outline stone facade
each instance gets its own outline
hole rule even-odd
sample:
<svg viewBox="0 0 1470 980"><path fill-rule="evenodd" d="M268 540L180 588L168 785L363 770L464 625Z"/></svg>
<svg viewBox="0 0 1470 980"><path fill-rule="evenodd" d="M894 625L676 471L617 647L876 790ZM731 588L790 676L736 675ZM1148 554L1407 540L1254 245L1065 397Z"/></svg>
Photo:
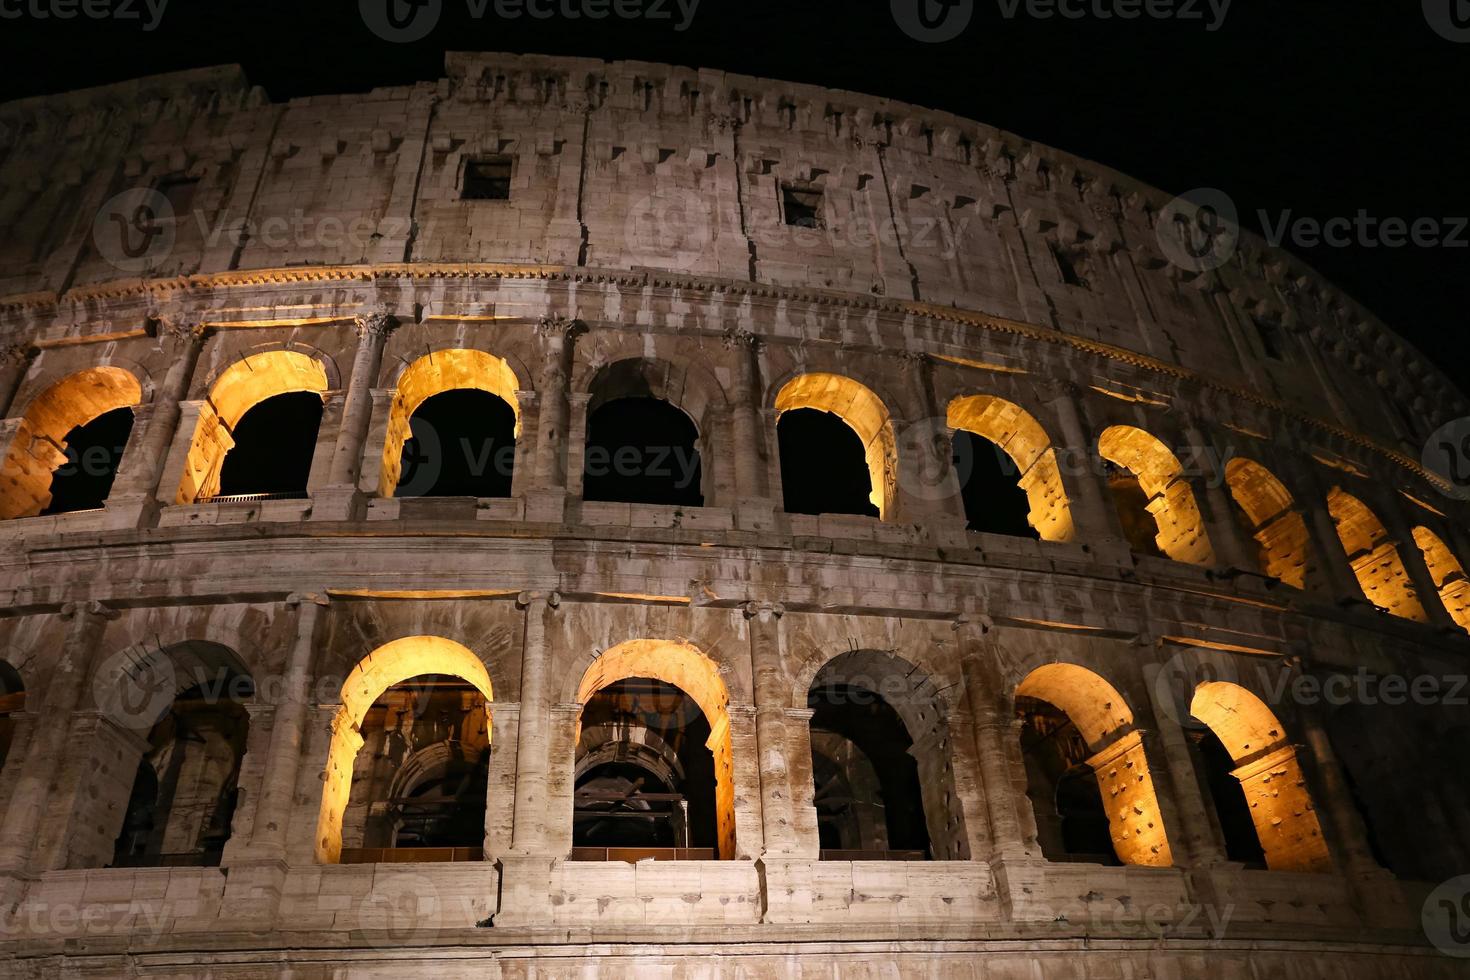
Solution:
<svg viewBox="0 0 1470 980"><path fill-rule="evenodd" d="M191 72L0 106L5 241L0 242L0 539L0 737L0 961L9 976L516 975L792 975L1445 977L1466 972L1420 926L1436 884L1470 871L1465 694L1467 509L1417 460L1430 431L1470 409L1439 371L1311 269L1248 238L1220 268L1191 272L1168 262L1154 227L1168 197L1104 168L966 120L866 96L663 65L453 54L440 82L272 104L233 68ZM717 829L706 860L570 861L583 706L626 677L679 688L708 722ZM383 692L423 675L453 676L484 725L486 807L480 860L342 863L364 837L363 760L385 753ZM837 859L820 840L809 692L831 686L878 691L903 723L917 775L930 860ZM702 507L583 500L588 414L630 392L673 403L698 429ZM511 494L486 499L395 496L410 417L435 392L489 391L515 410ZM803 407L836 414L861 439L878 517L785 513L777 424ZM324 405L304 494L224 499L220 472L253 405L291 392L316 392ZM1018 710L1066 721L1117 863L1048 855ZM173 758L173 809L153 833L166 854L207 836L210 802L232 786L228 825L206 866L121 866L140 760ZM1014 465L1034 538L971 531L947 440L959 429L999 445ZM123 407L134 424L104 507L45 514L70 430ZM1228 755L1263 862L1233 860L1195 742L1206 732ZM173 698L206 679L240 680L228 718L188 722L200 749L158 749L159 719L185 724ZM175 217L140 222L132 188L169 200ZM1131 513L1114 492L1119 478L1142 493Z"/></svg>

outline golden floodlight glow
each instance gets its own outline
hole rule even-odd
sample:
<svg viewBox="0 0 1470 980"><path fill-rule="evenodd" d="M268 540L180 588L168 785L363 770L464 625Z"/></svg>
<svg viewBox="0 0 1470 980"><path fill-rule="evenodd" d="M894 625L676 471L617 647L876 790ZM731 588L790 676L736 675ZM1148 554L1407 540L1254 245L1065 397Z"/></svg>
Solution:
<svg viewBox="0 0 1470 980"><path fill-rule="evenodd" d="M50 486L54 471L66 461L65 448L67 434L76 427L87 424L110 411L139 404L142 397L141 385L131 372L118 367L104 366L79 371L51 385L29 403L14 435L0 475L0 520L39 515L51 502Z"/></svg>
<svg viewBox="0 0 1470 980"><path fill-rule="evenodd" d="M1461 629L1470 632L1470 586L1460 561L1446 543L1428 527L1418 526L1412 532L1416 544L1422 553L1432 580L1449 615Z"/></svg>
<svg viewBox="0 0 1470 980"><path fill-rule="evenodd" d="M474 686L489 702L493 702L493 687L483 662L473 652L457 642L437 636L412 636L389 642L362 659L344 681L341 692L342 705L332 721L332 741L323 777L323 789L315 842L315 858L322 863L338 863L342 847L342 821L350 796L354 763L363 743L359 728L369 708L388 688L411 678L432 674L455 676ZM487 712L487 741L491 722Z"/></svg>
<svg viewBox="0 0 1470 980"><path fill-rule="evenodd" d="M897 445L891 418L885 405L869 388L847 377L825 373L808 373L787 381L777 396L775 404L778 413L805 408L821 410L837 415L858 435L863 444L871 482L870 500L878 510L880 519L887 519L891 514L897 477Z"/></svg>
<svg viewBox="0 0 1470 980"><path fill-rule="evenodd" d="M1328 495L1328 508L1349 561L1365 596L1370 602L1400 617L1426 623L1428 618L1421 602L1411 583L1401 556L1380 519L1359 499L1336 487Z"/></svg>
<svg viewBox="0 0 1470 980"><path fill-rule="evenodd" d="M947 423L950 428L971 432L999 446L1011 459L1019 472L1018 485L1027 495L1030 506L1028 521L1044 541L1071 541L1076 534L1054 449L1045 430L1031 415L1013 403L991 395L972 395L953 399L947 409Z"/></svg>
<svg viewBox="0 0 1470 980"><path fill-rule="evenodd" d="M1263 465L1243 457L1234 457L1227 463L1225 471L1227 483L1232 496L1249 521L1251 532L1260 546L1261 571L1299 589L1305 588L1307 570L1308 528L1289 491Z"/></svg>
<svg viewBox="0 0 1470 980"><path fill-rule="evenodd" d="M1331 870L1331 862L1301 766L1278 718L1258 697L1238 685L1226 682L1203 682L1196 688L1190 708L1192 716L1209 727L1237 765L1232 774L1242 785L1269 870L1320 872Z"/></svg>
<svg viewBox="0 0 1470 980"><path fill-rule="evenodd" d="M248 355L230 366L216 379L200 412L175 503L186 504L217 495L225 457L234 446L233 430L248 411L265 400L283 394L302 392L324 393L329 386L323 362L299 350L271 350Z"/></svg>
<svg viewBox="0 0 1470 980"><path fill-rule="evenodd" d="M1196 501L1178 458L1159 439L1142 429L1122 425L1109 427L1099 436L1098 449L1103 458L1132 473L1149 499L1147 507L1159 530L1156 539L1160 552L1175 560L1197 565L1213 565L1216 559Z"/></svg>
<svg viewBox="0 0 1470 980"><path fill-rule="evenodd" d="M1086 760L1097 779L1115 851L1124 864L1165 867L1173 865L1171 847L1166 834L1141 734L1134 726L1134 717L1118 691L1099 675L1081 666L1054 662L1034 669L1016 688L1016 696L1034 698L1049 703L1067 715L1094 754Z"/></svg>

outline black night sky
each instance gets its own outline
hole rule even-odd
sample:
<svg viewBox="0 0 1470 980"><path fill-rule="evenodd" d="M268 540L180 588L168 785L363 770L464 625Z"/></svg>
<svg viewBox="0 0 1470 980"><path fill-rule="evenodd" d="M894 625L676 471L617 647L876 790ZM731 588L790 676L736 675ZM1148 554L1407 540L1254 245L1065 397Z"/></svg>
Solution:
<svg viewBox="0 0 1470 980"><path fill-rule="evenodd" d="M137 13L135 19L37 18L30 11L64 8L75 0L0 0L0 55L6 67L0 99L56 92L165 71L236 62L276 100L317 93L341 93L438 78L445 49L532 52L690 64L873 93L958 113L1111 166L1172 193L1209 185L1231 195L1246 226L1260 230L1259 215L1319 218L1437 219L1446 237L1470 211L1470 132L1462 103L1470 76L1470 43L1448 40L1429 26L1435 10L1447 20L1459 0L1343 3L1339 0L1234 0L1215 31L1209 0L1175 0L1175 8L1197 10L1201 19L1034 18L1024 11L1041 0L975 0L972 20L958 38L942 43L920 43L899 29L888 0L699 0L686 30L677 0L654 0L671 15L662 20L470 17L470 0L446 0L437 28L418 43L389 43L366 29L357 2L168 0L154 27L146 0L88 0ZM1466 309L1470 302L1470 230L1462 230L1458 247L1299 246L1292 249L1425 351L1466 389ZM1090 9L1095 0L1066 0L1069 6Z"/></svg>

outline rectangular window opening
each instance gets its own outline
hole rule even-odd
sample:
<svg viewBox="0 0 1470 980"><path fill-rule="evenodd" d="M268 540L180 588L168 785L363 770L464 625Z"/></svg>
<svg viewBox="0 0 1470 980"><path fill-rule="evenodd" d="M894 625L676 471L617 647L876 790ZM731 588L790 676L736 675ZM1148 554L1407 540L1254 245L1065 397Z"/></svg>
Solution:
<svg viewBox="0 0 1470 980"><path fill-rule="evenodd" d="M822 194L820 190L799 188L788 185L782 185L782 206L784 222L787 226L809 228L823 228L822 211Z"/></svg>
<svg viewBox="0 0 1470 980"><path fill-rule="evenodd" d="M461 200L508 200L510 196L512 161L508 156L497 156L467 161L465 168L461 192Z"/></svg>

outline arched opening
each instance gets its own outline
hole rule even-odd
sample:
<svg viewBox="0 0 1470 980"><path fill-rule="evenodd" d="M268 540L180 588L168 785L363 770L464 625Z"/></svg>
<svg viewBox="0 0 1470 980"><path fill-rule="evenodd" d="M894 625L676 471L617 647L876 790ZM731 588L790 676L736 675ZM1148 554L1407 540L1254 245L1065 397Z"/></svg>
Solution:
<svg viewBox="0 0 1470 980"><path fill-rule="evenodd" d="M31 401L14 434L5 459L0 484L0 520L99 508L110 490L133 422L132 408L141 402L142 390L137 378L127 370L109 366L82 370L54 384Z"/></svg>
<svg viewBox="0 0 1470 980"><path fill-rule="evenodd" d="M490 679L482 661L463 645L438 636L411 636L387 643L360 661L342 684L342 706L335 716L316 834L316 859L322 863L398 860L432 861L481 860L483 853L488 766L492 727L487 707L494 702Z"/></svg>
<svg viewBox="0 0 1470 980"><path fill-rule="evenodd" d="M323 395L328 386L326 370L322 362L298 350L274 350L251 355L228 367L215 382L201 407L176 502L182 504L215 499L224 495L298 495L304 493L320 425Z"/></svg>
<svg viewBox="0 0 1470 980"><path fill-rule="evenodd" d="M400 478L393 495L399 497L450 497L501 498L510 496L515 458L515 412L500 397L478 389L455 389L432 395L421 404L410 420L411 437L404 443L399 463Z"/></svg>
<svg viewBox="0 0 1470 980"><path fill-rule="evenodd" d="M132 766L131 779L98 779L96 812L117 816L106 865L113 867L190 867L219 866L240 798L239 782L250 722L245 705L254 695L253 682L228 648L212 643L193 641L165 648L139 649L135 658L129 658L113 681L98 679L117 698L103 709L119 726L146 733L145 744L118 741L118 776ZM74 867L104 864L74 850Z"/></svg>
<svg viewBox="0 0 1470 980"><path fill-rule="evenodd" d="M1027 791L1036 817L1037 841L1048 860L1166 867L1172 865L1172 853L1163 823L1142 738L1120 693L1093 671L1071 664L1053 663L1036 668L1017 686L1015 702L1021 725L1021 747L1027 775Z"/></svg>
<svg viewBox="0 0 1470 980"><path fill-rule="evenodd" d="M575 768L573 859L636 859L640 856L713 859L718 849L714 757L708 745L711 733L709 722L693 698L676 686L651 678L629 677L598 690L586 703L582 713Z"/></svg>
<svg viewBox="0 0 1470 980"><path fill-rule="evenodd" d="M1209 728L1228 754L1231 767L1227 774L1239 783L1250 812L1266 867L1272 870L1320 872L1330 870L1331 864L1302 768L1278 718L1258 697L1238 685L1222 681L1210 681L1197 685L1190 708L1193 718ZM1220 773L1205 776L1223 787L1215 801L1223 831L1234 819L1230 812L1235 806L1224 791Z"/></svg>
<svg viewBox="0 0 1470 980"><path fill-rule="evenodd" d="M812 752L813 798L823 859L852 860L899 859L959 860L969 858L964 819L954 786L952 752L946 715L926 674L902 658L880 651L851 651L824 663L809 686L807 701Z"/></svg>
<svg viewBox="0 0 1470 980"><path fill-rule="evenodd" d="M589 408L584 459L583 492L584 500L691 507L704 505L702 463L698 446L699 436L692 419L674 405L653 397L630 396L613 399Z"/></svg>
<svg viewBox="0 0 1470 980"><path fill-rule="evenodd" d="M235 497L284 498L305 496L323 412L323 402L318 394L306 392L278 395L268 398L249 409L233 428L234 445L225 456L220 474L218 499Z"/></svg>
<svg viewBox="0 0 1470 980"><path fill-rule="evenodd" d="M431 861L479 860L483 857L490 749L487 699L474 684L451 675L424 674L393 684L375 699L358 727L363 743L353 764L353 781L343 825L342 863L375 863L391 859Z"/></svg>
<svg viewBox="0 0 1470 980"><path fill-rule="evenodd" d="M508 496L514 463L515 443L521 428L518 379L505 360L480 350L458 348L432 352L410 363L400 374L389 416L378 491L381 496ZM507 427L506 409L511 416Z"/></svg>
<svg viewBox="0 0 1470 980"><path fill-rule="evenodd" d="M1417 526L1412 532L1416 545L1420 549L1434 585L1444 607L1457 625L1466 632L1470 632L1470 584L1459 560L1443 539L1425 526Z"/></svg>
<svg viewBox="0 0 1470 980"><path fill-rule="evenodd" d="M1074 527L1055 452L1046 433L1036 420L1017 405L994 396L974 395L954 399L948 407L947 422L954 433L954 453L968 525L973 530L1035 537L1051 541L1068 541L1074 538Z"/></svg>
<svg viewBox="0 0 1470 980"><path fill-rule="evenodd" d="M1109 472L1109 483L1123 528L1135 552L1141 554L1160 554L1174 560L1199 565L1213 565L1215 558L1196 500L1178 459L1160 440L1143 430L1129 426L1111 426L1099 436L1098 449L1103 459L1115 468Z"/></svg>
<svg viewBox="0 0 1470 980"><path fill-rule="evenodd" d="M15 731L14 716L25 709L25 689L23 681L17 670L7 662L0 660L0 770L2 770L9 755Z"/></svg>
<svg viewBox="0 0 1470 980"><path fill-rule="evenodd" d="M1256 830L1251 808L1240 780L1232 775L1235 766L1230 755L1213 731L1208 728L1196 728L1185 731L1203 798L1212 809L1221 833L1227 858L1252 869L1266 869L1266 859Z"/></svg>
<svg viewBox="0 0 1470 980"><path fill-rule="evenodd" d="M1328 497L1328 508L1347 557L1367 601L1392 614L1419 622L1428 622L1428 617L1412 585L1398 550L1381 521L1362 501L1338 488L1333 488Z"/></svg>
<svg viewBox="0 0 1470 980"><path fill-rule="evenodd" d="M1258 542L1258 567L1262 572L1298 589L1305 588L1308 568L1308 528L1291 495L1275 476L1257 462L1241 457L1234 457L1226 464L1225 473L1228 487L1243 517L1245 530Z"/></svg>
<svg viewBox="0 0 1470 980"><path fill-rule="evenodd" d="M584 860L623 859L627 854L590 841L674 840L671 851L664 845L641 845L641 856L675 860L708 857L730 859L735 856L735 803L732 738L728 708L729 696L716 664L691 644L643 639L628 641L604 652L589 665L578 686L575 700L582 705L574 797L574 841L583 840L572 856ZM686 832L690 850L679 843Z"/></svg>
<svg viewBox="0 0 1470 980"><path fill-rule="evenodd" d="M897 473L897 450L893 427L887 408L870 389L849 378L831 374L803 374L787 382L776 397L777 428L785 509L790 513L825 514L856 514L888 518L894 505Z"/></svg>

